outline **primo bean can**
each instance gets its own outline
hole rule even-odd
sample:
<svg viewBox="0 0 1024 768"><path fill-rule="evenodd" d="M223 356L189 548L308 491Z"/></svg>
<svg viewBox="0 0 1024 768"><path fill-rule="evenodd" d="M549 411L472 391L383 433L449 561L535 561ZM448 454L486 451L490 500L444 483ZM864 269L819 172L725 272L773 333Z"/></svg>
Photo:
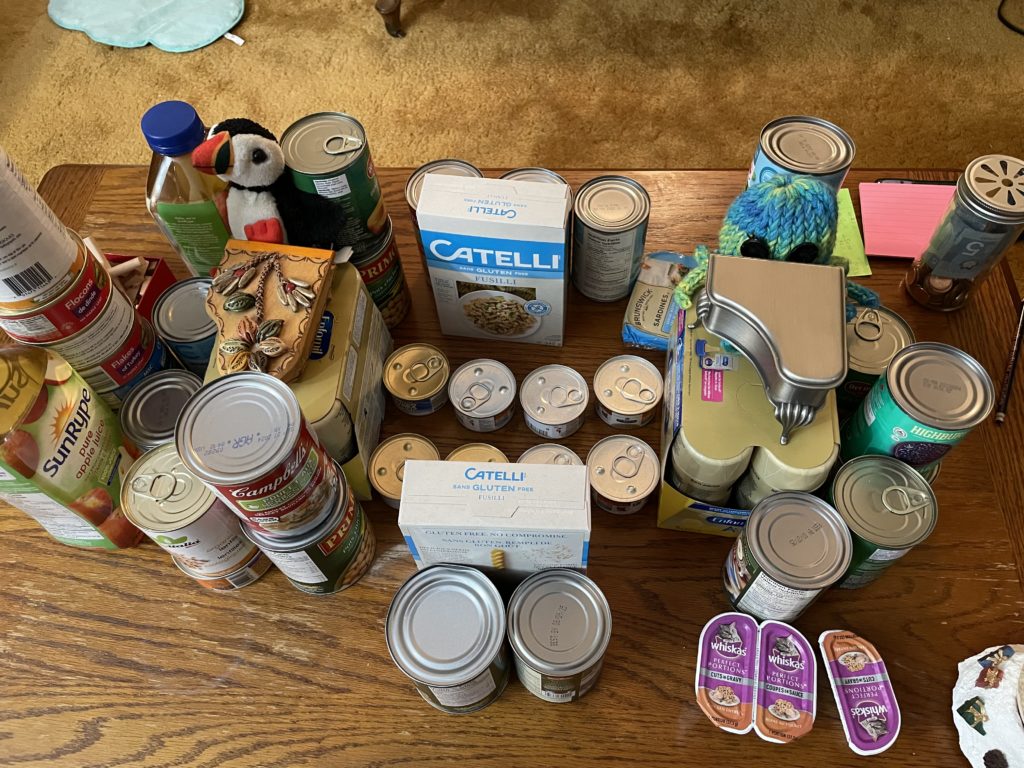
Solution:
<svg viewBox="0 0 1024 768"><path fill-rule="evenodd" d="M375 304L381 312L385 325L389 328L394 328L405 318L411 305L411 297L394 237L391 219L388 216L382 244L366 255L351 259L350 263L357 268Z"/></svg>

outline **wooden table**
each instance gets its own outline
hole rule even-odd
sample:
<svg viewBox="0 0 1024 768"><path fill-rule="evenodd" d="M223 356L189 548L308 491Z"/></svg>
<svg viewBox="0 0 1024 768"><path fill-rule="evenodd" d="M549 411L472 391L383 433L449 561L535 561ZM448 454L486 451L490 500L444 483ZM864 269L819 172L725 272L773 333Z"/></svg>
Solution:
<svg viewBox="0 0 1024 768"><path fill-rule="evenodd" d="M731 541L656 529L653 504L633 517L616 517L594 510L590 574L605 591L613 609L614 631L599 686L576 705L547 705L513 683L495 704L476 714L453 718L424 703L388 656L383 631L385 612L396 587L415 570L395 524L396 512L375 501L368 505L378 536L378 559L359 585L335 596L317 598L297 592L277 571L236 594L208 594L183 577L155 545L114 553L80 551L57 544L18 511L0 510L0 763L24 766L351 766L428 765L449 761L471 766L574 765L699 766L783 762L790 767L859 764L846 745L828 685L820 684L817 727L804 741L785 747L718 731L699 712L693 696L696 639L708 618L727 609L719 569ZM962 766L949 706L957 661L986 647L1021 639L1022 535L1017 520L1024 503L1024 480L1017 464L1024 448L1024 391L1017 391L1007 427L982 426L946 460L936 486L942 514L935 533L875 584L859 591L829 592L796 623L810 639L826 628L851 628L875 642L885 657L902 706L904 730L894 747L872 765ZM624 302L600 306L573 293L567 345L559 349L439 337L429 286L417 255L402 190L409 169L379 170L415 300L413 314L394 336L397 344L426 339L444 348L455 365L476 356L499 356L520 377L542 362L568 362L590 379L599 361L625 350L618 337ZM114 252L172 255L143 206L144 168L63 166L48 173L40 189L64 221ZM999 379L1015 319L1016 294L1002 270L992 275L969 307L951 316L926 312L911 304L897 284L905 265L875 260L875 276L865 281L914 326L920 338L954 343L972 353ZM690 251L695 244L713 242L725 208L745 183L743 171L633 172L654 200L647 247ZM433 438L443 452L480 437L457 426L449 410L416 421L389 410L384 432L419 431ZM487 437L513 457L536 442L518 416L510 427ZM592 415L583 430L565 441L581 454L610 430ZM856 201L857 182L888 176L951 178L951 173L853 172L848 181ZM598 172L565 172L574 187ZM654 427L639 432L657 446Z"/></svg>

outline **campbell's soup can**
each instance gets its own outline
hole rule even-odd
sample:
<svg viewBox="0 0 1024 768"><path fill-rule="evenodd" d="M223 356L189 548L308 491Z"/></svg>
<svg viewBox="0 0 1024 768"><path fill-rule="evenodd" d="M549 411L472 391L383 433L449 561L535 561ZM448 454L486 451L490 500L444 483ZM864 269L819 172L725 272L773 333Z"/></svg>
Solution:
<svg viewBox="0 0 1024 768"><path fill-rule="evenodd" d="M388 216L383 242L366 256L351 259L350 263L357 268L375 304L381 312L385 325L389 328L394 328L404 319L411 305L411 298L393 232L392 220Z"/></svg>
<svg viewBox="0 0 1024 768"><path fill-rule="evenodd" d="M273 535L294 535L317 528L330 513L341 486L340 471L320 444L302 414L296 396L286 384L265 373L239 372L216 380L204 386L186 404L178 420L175 439L178 453L186 467L212 488L244 520L256 531Z"/></svg>
<svg viewBox="0 0 1024 768"><path fill-rule="evenodd" d="M216 324L207 312L206 301L212 282L209 278L196 277L175 283L162 294L154 306L152 314L154 327L160 339L164 341L184 367L201 378L205 376L210 360L217 334Z"/></svg>

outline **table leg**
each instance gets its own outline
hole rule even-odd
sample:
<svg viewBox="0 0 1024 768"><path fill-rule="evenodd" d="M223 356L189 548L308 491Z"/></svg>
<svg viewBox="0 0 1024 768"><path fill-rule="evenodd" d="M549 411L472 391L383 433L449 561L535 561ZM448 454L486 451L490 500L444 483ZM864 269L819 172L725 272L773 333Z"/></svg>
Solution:
<svg viewBox="0 0 1024 768"><path fill-rule="evenodd" d="M400 16L401 6L401 0L376 0L375 5L375 9L380 13L383 18L388 34L393 37L400 38L404 37L405 33L401 26Z"/></svg>

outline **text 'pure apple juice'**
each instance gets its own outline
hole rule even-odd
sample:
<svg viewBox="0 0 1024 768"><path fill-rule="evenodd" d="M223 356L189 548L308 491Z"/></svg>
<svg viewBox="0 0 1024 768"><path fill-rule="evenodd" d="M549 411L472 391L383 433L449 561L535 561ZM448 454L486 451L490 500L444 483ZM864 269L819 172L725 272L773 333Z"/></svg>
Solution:
<svg viewBox="0 0 1024 768"><path fill-rule="evenodd" d="M135 546L143 534L126 519L120 509L120 472L127 470L127 456L116 416L77 373L62 358L40 349L10 347L0 348L0 498L29 515L60 542L77 547L111 549Z"/></svg>

